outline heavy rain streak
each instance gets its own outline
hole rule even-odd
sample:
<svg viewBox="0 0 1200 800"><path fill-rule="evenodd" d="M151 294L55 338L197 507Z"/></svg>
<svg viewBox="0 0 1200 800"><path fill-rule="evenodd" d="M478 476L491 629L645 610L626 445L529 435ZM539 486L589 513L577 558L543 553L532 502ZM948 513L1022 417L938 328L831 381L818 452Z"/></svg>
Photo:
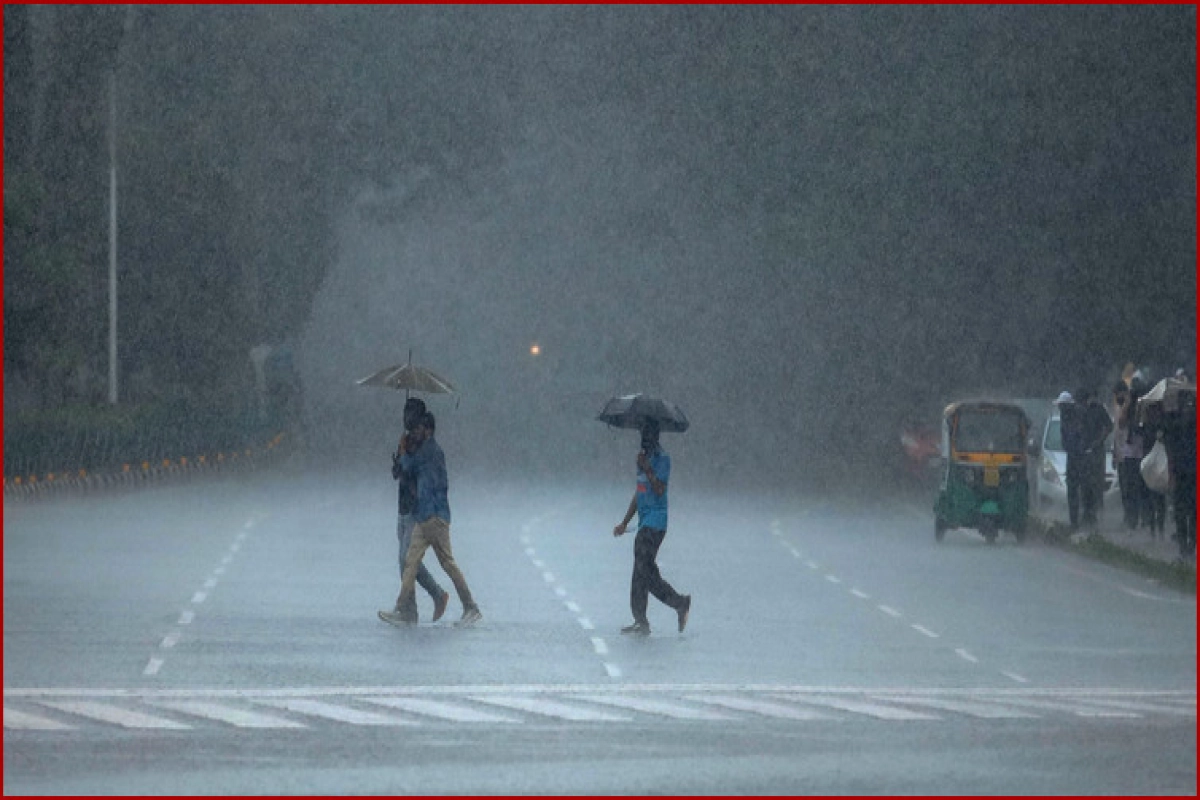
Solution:
<svg viewBox="0 0 1200 800"><path fill-rule="evenodd" d="M394 444L399 403L353 382L383 366L412 359L452 378L461 396L431 407L445 421L439 433L459 470L589 477L622 451L593 418L608 396L640 391L668 397L688 411L693 430L671 441L690 480L782 485L879 477L905 418L935 420L946 401L982 393L1053 398L1061 388L1103 384L1124 362L1194 363L1194 32L1189 8L301 8L108 7L6 9L6 209L27 198L77 198L70 206L38 205L39 232L6 236L6 408L13 412L69 394L96 401L107 391L106 215L111 75L119 175L118 355L122 400L211 395L247 378L254 345L287 346L301 378L306 440L317 463L376 460ZM37 277L42 261L71 246L98 266L82 276L61 262L50 286Z"/></svg>
<svg viewBox="0 0 1200 800"><path fill-rule="evenodd" d="M1195 795L1196 10L1194 5L6 5L4 9L4 792L13 794L444 795Z"/></svg>

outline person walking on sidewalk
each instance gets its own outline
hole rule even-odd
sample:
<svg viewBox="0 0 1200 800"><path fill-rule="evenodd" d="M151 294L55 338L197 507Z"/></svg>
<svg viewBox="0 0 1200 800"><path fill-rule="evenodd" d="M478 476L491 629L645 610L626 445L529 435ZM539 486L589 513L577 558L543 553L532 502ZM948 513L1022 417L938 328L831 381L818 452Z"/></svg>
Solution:
<svg viewBox="0 0 1200 800"><path fill-rule="evenodd" d="M426 549L432 548L441 566L453 583L463 608L463 615L455 626L468 626L480 621L482 615L472 596L467 583L453 556L450 535L451 514L448 499L448 479L444 453L434 438L436 425L432 414L426 413L407 436L405 451L401 457L401 468L414 472L417 482L417 500L414 512L415 524L402 575L399 603L402 609L414 601L416 577ZM405 618L404 622L416 623L415 619Z"/></svg>
<svg viewBox="0 0 1200 800"><path fill-rule="evenodd" d="M1141 475L1140 464L1145 454L1142 433L1135 419L1136 398L1132 396L1130 387L1120 380L1114 387L1114 401L1116 410L1115 431L1113 446L1113 459L1117 469L1125 526L1130 530L1136 530L1141 522L1150 523L1144 512L1148 502L1146 495L1149 491Z"/></svg>
<svg viewBox="0 0 1200 800"><path fill-rule="evenodd" d="M417 398L408 398L405 403L403 414L404 433L401 437L397 452L392 455L392 478L398 481L398 511L397 528L398 550L398 578L402 581L404 565L416 522L414 515L417 499L417 483L415 474L401 468L401 459L406 447L406 440L410 432L427 412L425 403ZM435 623L443 616L449 601L449 593L441 587L422 561L419 565L415 581L430 595L434 602L432 619ZM391 623L404 620L416 621L418 617L414 593L413 602L409 608L401 608L399 595L392 611L379 611L380 617Z"/></svg>
<svg viewBox="0 0 1200 800"><path fill-rule="evenodd" d="M649 594L676 611L679 633L684 631L690 611L691 595L680 595L662 576L656 562L657 553L666 535L668 519L668 488L671 466L670 456L659 445L659 424L649 419L641 425L641 449L637 458L637 487L624 518L613 530L614 537L623 536L636 511L640 520L634 547L634 563L631 582L630 603L634 621L620 631L624 634L648 636L650 632L647 610Z"/></svg>

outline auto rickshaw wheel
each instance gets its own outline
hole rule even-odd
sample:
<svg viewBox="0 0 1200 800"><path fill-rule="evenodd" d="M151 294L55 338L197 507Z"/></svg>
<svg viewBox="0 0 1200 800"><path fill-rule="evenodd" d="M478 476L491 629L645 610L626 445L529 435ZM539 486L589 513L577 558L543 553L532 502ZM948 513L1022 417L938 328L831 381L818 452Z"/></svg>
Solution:
<svg viewBox="0 0 1200 800"><path fill-rule="evenodd" d="M979 524L979 530L989 545L996 542L998 534L998 528L996 522L989 518L985 517Z"/></svg>
<svg viewBox="0 0 1200 800"><path fill-rule="evenodd" d="M939 543L943 541L946 529L946 523L939 517L935 517L935 540Z"/></svg>

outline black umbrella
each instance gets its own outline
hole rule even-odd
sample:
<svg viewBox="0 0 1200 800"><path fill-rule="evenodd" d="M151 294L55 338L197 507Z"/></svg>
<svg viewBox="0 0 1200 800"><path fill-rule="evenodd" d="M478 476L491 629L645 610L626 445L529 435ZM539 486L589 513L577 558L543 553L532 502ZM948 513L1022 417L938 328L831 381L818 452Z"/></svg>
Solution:
<svg viewBox="0 0 1200 800"><path fill-rule="evenodd" d="M640 394L611 398L606 404L596 419L614 427L630 429L640 429L646 420L655 420L662 432L684 432L689 426L689 422L681 409L669 401Z"/></svg>

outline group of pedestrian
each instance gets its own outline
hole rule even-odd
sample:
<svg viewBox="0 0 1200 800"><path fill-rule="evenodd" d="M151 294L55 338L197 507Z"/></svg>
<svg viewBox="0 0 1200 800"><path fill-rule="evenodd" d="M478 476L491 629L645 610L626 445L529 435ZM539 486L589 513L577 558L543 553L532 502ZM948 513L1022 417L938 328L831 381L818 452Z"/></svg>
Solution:
<svg viewBox="0 0 1200 800"><path fill-rule="evenodd" d="M483 617L453 556L450 537L451 516L448 498L448 479L444 453L435 438L436 420L420 399L408 398L404 408L404 431L392 459L392 477L399 482L397 535L399 544L400 590L393 609L379 612L380 618L392 624L415 625L419 620L415 592L418 582L434 601L433 621L443 617L450 595L435 580L422 561L426 550L432 548L442 568L453 583L463 608L463 615L454 625L470 626Z"/></svg>
<svg viewBox="0 0 1200 800"><path fill-rule="evenodd" d="M450 594L440 586L422 562L426 550L432 548L443 570L451 580L464 610L456 626L470 626L483 617L453 556L450 540L450 509L448 499L448 480L444 453L435 438L436 420L421 400L409 397L404 408L404 432L392 457L392 477L399 482L397 534L399 549L400 591L392 610L379 610L379 618L398 626L416 625L419 621L415 590L418 583L434 602L433 622L444 616ZM659 426L652 418L641 425L641 448L637 457L637 487L624 518L612 531L617 538L625 533L635 511L640 519L634 547L634 564L629 598L634 621L620 631L624 634L647 637L650 633L647 611L649 594L676 611L679 632L684 631L691 609L691 596L678 593L662 576L655 560L666 534L668 517L668 488L671 466L670 458L659 442Z"/></svg>
<svg viewBox="0 0 1200 800"><path fill-rule="evenodd" d="M1129 531L1146 528L1153 539L1164 537L1168 496L1172 504L1176 538L1182 557L1194 556L1196 540L1196 427L1194 390L1180 392L1178 407L1164 408L1163 403L1146 403L1139 414L1139 403L1151 388L1139 370L1127 380L1120 380L1111 388L1115 420L1092 391L1062 392L1054 403L1059 408L1063 447L1067 455L1067 488L1068 510L1071 531L1096 528L1104 491L1106 439L1112 433L1112 455L1120 490L1124 524ZM1143 477L1143 462L1160 440L1166 452L1169 477L1166 493L1153 489ZM1185 371L1179 370L1174 378L1184 384L1191 383Z"/></svg>

